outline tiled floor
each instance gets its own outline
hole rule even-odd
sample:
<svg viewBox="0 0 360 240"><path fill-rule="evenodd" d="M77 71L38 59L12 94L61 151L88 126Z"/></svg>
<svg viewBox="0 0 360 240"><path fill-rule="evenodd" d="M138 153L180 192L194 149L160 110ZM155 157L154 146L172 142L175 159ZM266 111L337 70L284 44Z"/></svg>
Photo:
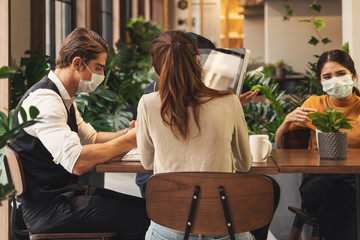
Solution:
<svg viewBox="0 0 360 240"><path fill-rule="evenodd" d="M105 176L105 188L111 189L117 191L131 195L137 196L141 197L140 192L138 187L135 183L135 178L136 174L134 173L106 173ZM269 231L268 240L277 240Z"/></svg>

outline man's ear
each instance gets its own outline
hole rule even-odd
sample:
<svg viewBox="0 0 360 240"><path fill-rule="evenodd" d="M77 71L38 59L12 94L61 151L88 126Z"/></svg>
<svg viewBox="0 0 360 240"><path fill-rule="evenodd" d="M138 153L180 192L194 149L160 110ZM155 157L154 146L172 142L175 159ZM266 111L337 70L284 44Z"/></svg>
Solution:
<svg viewBox="0 0 360 240"><path fill-rule="evenodd" d="M82 66L82 61L80 57L78 56L76 57L72 60L72 66L76 71L80 71L80 67Z"/></svg>

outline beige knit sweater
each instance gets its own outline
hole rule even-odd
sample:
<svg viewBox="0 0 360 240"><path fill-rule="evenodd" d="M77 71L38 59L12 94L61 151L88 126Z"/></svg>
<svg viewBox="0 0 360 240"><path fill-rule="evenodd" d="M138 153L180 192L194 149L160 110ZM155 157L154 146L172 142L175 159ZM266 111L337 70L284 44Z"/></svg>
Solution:
<svg viewBox="0 0 360 240"><path fill-rule="evenodd" d="M158 92L154 92L143 96L140 100L138 107L138 113L136 126L137 132L137 143L140 155L141 162L145 169L153 169L154 173L173 172L196 171L229 172L242 171L246 172L250 169L252 162L252 157L250 151L248 133L243 111L240 102L234 94L213 99L204 104L200 107L199 124L201 128L201 133L196 125L193 117L191 108L189 106L189 125L190 133L187 141L179 140L175 137L170 128L165 125L162 120L160 114L160 97Z"/></svg>

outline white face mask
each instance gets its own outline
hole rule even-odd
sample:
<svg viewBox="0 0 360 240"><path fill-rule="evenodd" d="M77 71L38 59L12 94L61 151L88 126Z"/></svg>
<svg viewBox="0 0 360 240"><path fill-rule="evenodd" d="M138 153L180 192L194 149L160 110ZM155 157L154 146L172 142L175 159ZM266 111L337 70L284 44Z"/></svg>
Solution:
<svg viewBox="0 0 360 240"><path fill-rule="evenodd" d="M332 97L336 99L343 99L350 95L352 92L354 86L354 82L352 78L352 75L346 75L344 76L331 78L331 79L321 82L321 83L323 87L323 91L325 92Z"/></svg>
<svg viewBox="0 0 360 240"><path fill-rule="evenodd" d="M91 71L85 63L83 62L87 69L92 73L91 80L83 80L80 75L79 72L77 72L80 78L79 86L78 87L78 91L87 92L85 93L93 92L103 81L105 77L105 76L100 75L92 72Z"/></svg>

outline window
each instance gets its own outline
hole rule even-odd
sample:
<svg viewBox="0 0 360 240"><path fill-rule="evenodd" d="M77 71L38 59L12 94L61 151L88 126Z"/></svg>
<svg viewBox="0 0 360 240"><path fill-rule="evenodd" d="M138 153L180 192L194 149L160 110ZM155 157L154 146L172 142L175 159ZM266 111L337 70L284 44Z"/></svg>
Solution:
<svg viewBox="0 0 360 240"><path fill-rule="evenodd" d="M75 27L75 1L67 0L45 0L46 17L45 20L45 37L46 41L45 52L46 54L56 58L62 42L65 38Z"/></svg>
<svg viewBox="0 0 360 240"><path fill-rule="evenodd" d="M113 9L112 8L112 0L102 0L101 5L101 34L102 36L111 47L113 44L113 36L112 38L113 33L112 14Z"/></svg>

